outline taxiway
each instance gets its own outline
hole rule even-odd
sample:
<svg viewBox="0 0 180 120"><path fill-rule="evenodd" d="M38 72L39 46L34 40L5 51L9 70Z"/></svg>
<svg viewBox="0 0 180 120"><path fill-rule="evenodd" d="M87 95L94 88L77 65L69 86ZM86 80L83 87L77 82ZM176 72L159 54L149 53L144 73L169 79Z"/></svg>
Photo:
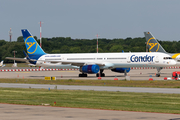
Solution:
<svg viewBox="0 0 180 120"><path fill-rule="evenodd" d="M59 79L82 79L93 80L97 80L97 78L95 74L88 74L88 77L78 77L78 76L80 72L77 70L72 70L66 71L60 70L62 71L29 71L11 72L0 72L0 78L16 78L20 79L24 78L33 79L44 79L45 76L57 77L55 78ZM127 73L128 77L129 75L130 80L149 80L149 78L153 78L155 80L163 80L165 76L166 77L172 77L172 72L175 71L179 71L179 69L165 69L161 70L161 75L160 77L156 77L155 75L157 71L156 69L145 69L147 70L141 69L134 70L136 69L134 69ZM103 80L114 80L114 78L118 78L118 80L124 80L126 79L123 73L119 73L113 72L110 70L104 70L106 77L102 77Z"/></svg>

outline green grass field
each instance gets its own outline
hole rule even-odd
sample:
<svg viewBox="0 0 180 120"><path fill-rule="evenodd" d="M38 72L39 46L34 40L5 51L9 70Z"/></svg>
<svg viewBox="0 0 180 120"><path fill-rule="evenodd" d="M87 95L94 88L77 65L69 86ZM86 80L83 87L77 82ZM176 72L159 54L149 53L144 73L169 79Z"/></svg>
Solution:
<svg viewBox="0 0 180 120"><path fill-rule="evenodd" d="M56 101L56 106L66 107L85 108L101 109L116 110L135 111L154 112L169 113L173 113L180 114L180 94L165 94L143 93L137 93L115 92L96 91L66 90L50 90L50 91L46 89L27 89L5 88L0 88L0 103L22 104L31 105L42 105L42 103L47 104L51 104L49 105L54 106L54 102Z"/></svg>
<svg viewBox="0 0 180 120"><path fill-rule="evenodd" d="M114 92L100 91L92 91L70 90L57 90L37 89L32 89L0 88L0 103L22 104L31 105L42 105L42 103L47 104L54 106L54 102L56 101L56 106L67 107L84 108L103 109L114 110L137 111L150 112L171 113L180 114L180 94L174 94L140 93ZM147 87L168 88L180 88L180 81L127 81L99 80L71 80L73 79L65 80L61 79L54 81L50 81L39 79L0 79L0 83L15 83L38 84L42 84L65 85L81 85L104 86L111 86L134 87Z"/></svg>
<svg viewBox="0 0 180 120"><path fill-rule="evenodd" d="M166 88L180 88L180 81L130 81L120 80L116 81L112 80L71 80L73 79L65 80L61 79L54 81L49 81L41 79L0 79L0 83L18 83L35 84L45 84L62 85L80 85L97 86L113 86L130 87L149 87Z"/></svg>

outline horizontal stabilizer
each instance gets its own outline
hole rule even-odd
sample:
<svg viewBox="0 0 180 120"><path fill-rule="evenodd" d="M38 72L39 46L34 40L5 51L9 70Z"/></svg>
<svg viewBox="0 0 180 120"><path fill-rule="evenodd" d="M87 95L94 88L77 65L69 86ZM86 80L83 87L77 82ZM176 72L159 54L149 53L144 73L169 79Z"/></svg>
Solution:
<svg viewBox="0 0 180 120"><path fill-rule="evenodd" d="M4 58L6 59L13 60L25 62L28 61L26 58L20 58L8 57Z"/></svg>

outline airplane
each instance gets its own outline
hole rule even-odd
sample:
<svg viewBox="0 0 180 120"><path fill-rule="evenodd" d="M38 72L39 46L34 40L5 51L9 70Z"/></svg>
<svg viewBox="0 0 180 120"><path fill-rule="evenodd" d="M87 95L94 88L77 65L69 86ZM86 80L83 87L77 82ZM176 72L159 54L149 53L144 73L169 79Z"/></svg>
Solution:
<svg viewBox="0 0 180 120"><path fill-rule="evenodd" d="M2 63L5 61L2 60L0 63L0 67L2 67L7 66Z"/></svg>
<svg viewBox="0 0 180 120"><path fill-rule="evenodd" d="M151 32L144 32L145 37L146 39L146 43L148 47L150 53L151 52L158 52L165 53L169 55L175 60L176 60L177 64L180 64L179 61L180 63L180 53L167 53L164 49L159 43L156 39L152 34ZM159 68L157 68L158 73L156 75L158 78L160 75L160 70L164 68L161 67Z"/></svg>
<svg viewBox="0 0 180 120"><path fill-rule="evenodd" d="M23 29L21 30L24 40L28 55L24 51L24 53L26 57L26 61L27 59L31 65L32 64L46 68L59 68L63 69L74 68L78 68L80 72L79 77L87 77L87 74L96 74L97 77L102 76L100 77L105 77L105 74L102 72L106 69L111 69L111 71L115 72L124 73L126 76L129 71L130 71L130 67L161 67L174 66L176 65L176 61L172 59L169 55L165 53L153 52L149 53L145 52L133 52L113 53L84 53L54 54L49 54L44 52L43 50L27 29ZM10 59L14 60L14 58L6 57L6 59ZM19 58L17 59L21 59L23 58Z"/></svg>

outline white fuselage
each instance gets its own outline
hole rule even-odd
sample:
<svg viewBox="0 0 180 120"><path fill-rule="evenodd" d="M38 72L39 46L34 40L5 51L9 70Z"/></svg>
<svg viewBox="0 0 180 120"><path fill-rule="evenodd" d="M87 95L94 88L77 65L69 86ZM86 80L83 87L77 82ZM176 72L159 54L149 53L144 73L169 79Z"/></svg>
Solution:
<svg viewBox="0 0 180 120"><path fill-rule="evenodd" d="M69 64L62 64L63 62L76 63L84 63L85 65L96 64L105 64L101 66L100 65L100 69L110 69L114 68L131 67L161 67L174 66L176 65L176 61L172 59L167 59L168 58L172 57L171 56L165 53L153 52L130 52L126 53L90 53L64 54L48 54L41 56L38 60L36 64L38 66L54 68L75 68L79 68L79 66L77 66ZM165 58L166 56L166 59L163 59Z"/></svg>

